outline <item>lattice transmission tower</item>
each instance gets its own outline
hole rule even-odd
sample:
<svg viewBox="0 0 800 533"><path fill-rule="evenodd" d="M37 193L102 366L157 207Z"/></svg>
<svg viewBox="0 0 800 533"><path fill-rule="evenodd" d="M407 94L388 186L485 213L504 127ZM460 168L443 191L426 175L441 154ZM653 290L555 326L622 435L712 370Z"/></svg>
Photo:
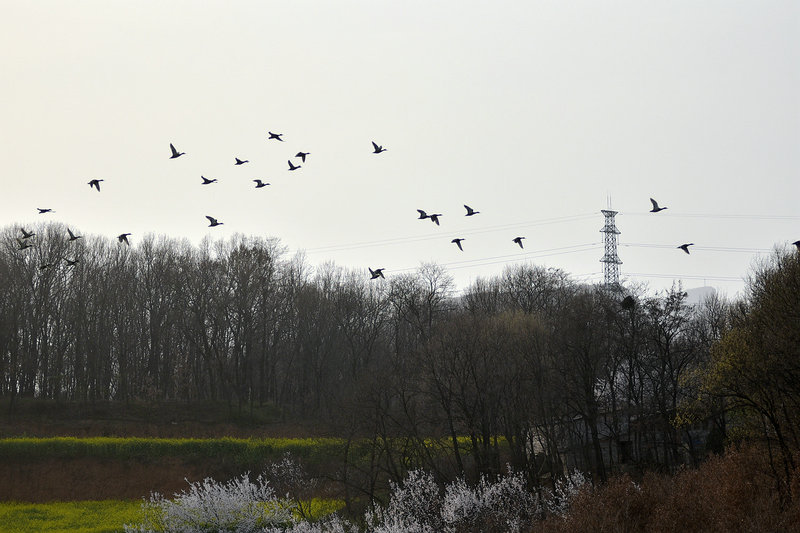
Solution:
<svg viewBox="0 0 800 533"><path fill-rule="evenodd" d="M605 226L599 231L605 234L605 251L604 255L600 261L603 263L604 280L605 288L615 290L620 288L619 279L619 267L622 263L617 254L618 236L621 232L617 228L615 224L615 216L618 212L609 209L601 211L605 218Z"/></svg>

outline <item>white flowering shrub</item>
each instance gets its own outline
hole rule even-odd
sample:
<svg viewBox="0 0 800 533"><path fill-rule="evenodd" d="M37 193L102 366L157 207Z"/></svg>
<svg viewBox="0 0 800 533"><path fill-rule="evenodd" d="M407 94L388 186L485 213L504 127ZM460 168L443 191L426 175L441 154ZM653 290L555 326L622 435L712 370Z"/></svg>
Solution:
<svg viewBox="0 0 800 533"><path fill-rule="evenodd" d="M528 491L522 473L513 473L504 477L498 476L494 483L486 477L482 477L478 485L474 488L467 485L464 480L458 480L446 487L444 500L442 506L442 517L449 531L457 532L476 531L492 531L515 532L527 530L542 508L536 496Z"/></svg>
<svg viewBox="0 0 800 533"><path fill-rule="evenodd" d="M518 533L530 530L534 521L547 513L563 516L567 513L571 502L588 480L581 472L574 472L557 481L553 491L544 489L539 496L528 491L522 473L514 473L493 479L483 477L473 488L460 478L441 490L430 473L416 470L409 472L403 483L392 483L389 503L366 513L362 529L335 514L329 515L317 521L301 520L298 506L288 498L276 498L274 490L261 475L254 482L246 475L221 484L210 479L190 484L190 488L168 500L156 493L142 505L145 517L141 524L124 526L127 533L169 532L174 533L222 532L239 533L495 533ZM288 457L267 470L290 485L305 480L305 474Z"/></svg>
<svg viewBox="0 0 800 533"><path fill-rule="evenodd" d="M548 491L544 499L544 503L546 508L549 513L559 516L565 516L569 510L572 500L589 481L587 477L582 473L578 471L573 471L562 478L556 479L554 491Z"/></svg>
<svg viewBox="0 0 800 533"><path fill-rule="evenodd" d="M400 484L391 483L392 491L388 505L367 513L366 523L372 527L367 530L371 533L437 533L443 531L443 523L441 517L441 497L439 488L431 474L420 470L413 470L408 473L406 479Z"/></svg>
<svg viewBox="0 0 800 533"><path fill-rule="evenodd" d="M156 493L141 506L145 518L141 524L124 526L126 533L149 533L154 532L185 533L214 532L249 533L261 532L269 527L290 525L293 520L293 504L287 500L276 498L274 491L263 477L259 476L253 483L246 474L223 483L207 478L201 482L190 483L189 489L178 494L171 501Z"/></svg>

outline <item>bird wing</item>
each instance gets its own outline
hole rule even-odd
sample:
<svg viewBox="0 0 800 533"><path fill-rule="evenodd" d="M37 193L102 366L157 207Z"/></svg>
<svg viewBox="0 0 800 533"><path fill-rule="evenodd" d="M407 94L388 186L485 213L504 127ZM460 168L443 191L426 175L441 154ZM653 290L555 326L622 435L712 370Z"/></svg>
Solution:
<svg viewBox="0 0 800 533"><path fill-rule="evenodd" d="M464 205L465 209L466 207L467 213L468 215L473 213L474 211L471 207L465 204Z"/></svg>
<svg viewBox="0 0 800 533"><path fill-rule="evenodd" d="M68 228L67 230L70 237L70 238L74 239L75 237L72 231Z"/></svg>
<svg viewBox="0 0 800 533"><path fill-rule="evenodd" d="M210 216L206 216L206 217L212 225L216 223L216 219L215 218Z"/></svg>
<svg viewBox="0 0 800 533"><path fill-rule="evenodd" d="M428 218L428 216L425 211L421 210L422 209L417 209L420 215L420 218Z"/></svg>
<svg viewBox="0 0 800 533"><path fill-rule="evenodd" d="M178 153L173 144L171 143L170 142L170 146L173 156L176 156Z"/></svg>
<svg viewBox="0 0 800 533"><path fill-rule="evenodd" d="M653 209L658 209L659 207L657 201L652 198L650 198L651 204L652 202Z"/></svg>

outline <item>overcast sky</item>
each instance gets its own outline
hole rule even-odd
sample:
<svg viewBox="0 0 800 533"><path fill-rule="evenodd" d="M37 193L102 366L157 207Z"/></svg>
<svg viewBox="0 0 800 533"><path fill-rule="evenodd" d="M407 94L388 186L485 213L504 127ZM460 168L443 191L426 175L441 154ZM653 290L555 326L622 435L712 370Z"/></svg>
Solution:
<svg viewBox="0 0 800 533"><path fill-rule="evenodd" d="M800 239L799 181L800 151L800 3L796 1L411 1L60 1L0 0L0 215L3 226L58 220L86 234L113 236L130 231L132 245L149 232L198 240L237 233L277 237L293 252L303 249L312 266L329 260L351 268L384 267L387 275L413 270L426 260L447 266L461 289L477 277L498 274L505 265L525 261L566 270L578 279L602 281L602 210L610 203L617 212L622 278L648 283L656 291L682 279L685 288L712 285L734 296L757 256ZM416 208L443 214L440 226L417 218ZM650 215L650 196L670 209ZM92 178L104 179L99 193L86 184ZM170 160L170 142L186 155ZM282 133L285 143L268 139L267 131ZM298 151L311 152L304 164L293 157ZM206 214L225 224L209 229ZM675 246L695 242L688 256ZM464 203L481 212L467 219ZM36 207L54 208L54 214L37 215ZM462 253L449 241L464 237ZM388 149L373 155L372 140ZM525 235L523 251L510 240ZM272 184L255 190L255 177ZM203 187L200 175L219 181ZM303 167L290 173L287 159ZM234 167L234 157L250 161Z"/></svg>

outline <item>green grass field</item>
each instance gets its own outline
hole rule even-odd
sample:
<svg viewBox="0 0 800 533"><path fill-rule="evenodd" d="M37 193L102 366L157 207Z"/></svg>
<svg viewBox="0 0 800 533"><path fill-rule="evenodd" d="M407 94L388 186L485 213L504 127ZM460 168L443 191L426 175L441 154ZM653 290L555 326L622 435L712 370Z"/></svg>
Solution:
<svg viewBox="0 0 800 533"><path fill-rule="evenodd" d="M108 500L98 501L35 503L0 502L0 533L62 532L77 533L109 533L122 531L125 524L134 524L140 521L142 500ZM305 506L312 516L317 518L341 509L345 503L340 501L314 499Z"/></svg>
<svg viewBox="0 0 800 533"><path fill-rule="evenodd" d="M140 519L141 500L122 501L110 500L106 501L57 502L47 503L27 503L5 502L0 503L0 533L60 532L103 533L118 532L123 530L123 525L137 523Z"/></svg>

